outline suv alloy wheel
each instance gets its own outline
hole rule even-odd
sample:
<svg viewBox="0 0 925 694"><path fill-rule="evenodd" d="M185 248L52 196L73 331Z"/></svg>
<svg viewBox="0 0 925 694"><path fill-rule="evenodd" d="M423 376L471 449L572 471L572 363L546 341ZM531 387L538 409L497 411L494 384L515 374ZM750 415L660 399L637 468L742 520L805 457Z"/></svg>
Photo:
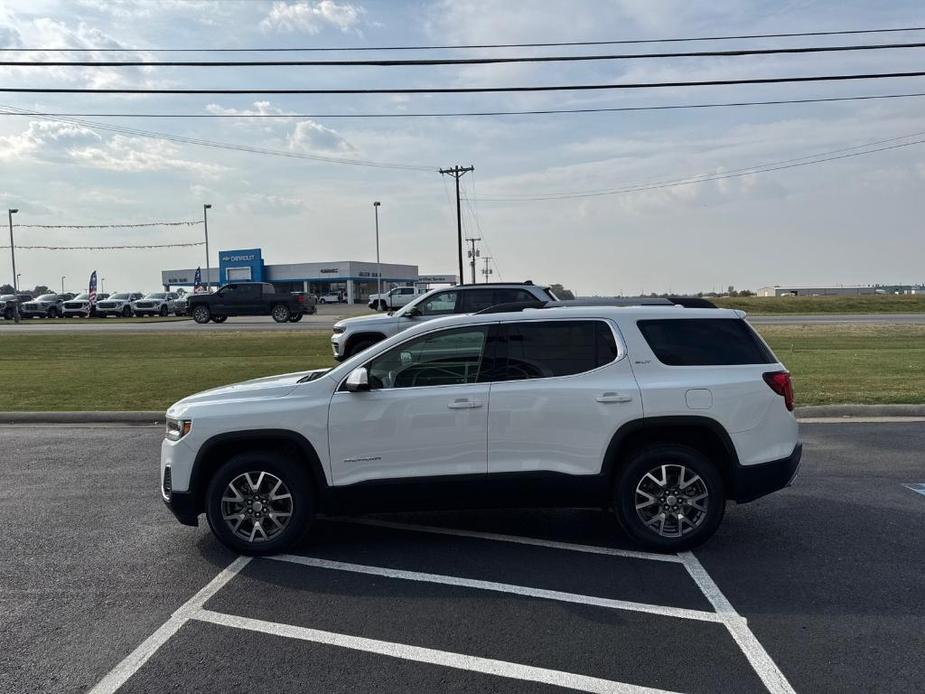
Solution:
<svg viewBox="0 0 925 694"><path fill-rule="evenodd" d="M192 312L192 316L195 322L202 324L208 323L211 317L210 309L204 305L197 305Z"/></svg>
<svg viewBox="0 0 925 694"><path fill-rule="evenodd" d="M643 546L656 551L676 552L690 549L704 542L714 533L724 514L726 497L722 478L713 464L699 451L682 445L664 444L644 448L633 455L618 477L615 492L615 511L619 522L631 539Z"/></svg>
<svg viewBox="0 0 925 694"><path fill-rule="evenodd" d="M250 555L262 555L278 553L299 540L305 532L314 513L314 504L304 467L286 458L274 454L253 451L236 455L220 468L208 485L205 503L209 525L221 542L234 551Z"/></svg>
<svg viewBox="0 0 925 694"><path fill-rule="evenodd" d="M278 304L272 307L271 315L276 323L285 323L290 320L291 313L290 309L283 304Z"/></svg>

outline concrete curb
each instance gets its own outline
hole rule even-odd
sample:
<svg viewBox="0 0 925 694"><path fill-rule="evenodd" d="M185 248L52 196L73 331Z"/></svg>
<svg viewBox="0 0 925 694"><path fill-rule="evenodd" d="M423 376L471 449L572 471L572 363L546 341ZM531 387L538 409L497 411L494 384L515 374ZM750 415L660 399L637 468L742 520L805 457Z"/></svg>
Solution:
<svg viewBox="0 0 925 694"><path fill-rule="evenodd" d="M152 425L164 423L164 411L92 411L44 412L0 412L0 424L83 424L92 423ZM853 418L925 417L925 404L899 404L877 405L844 404L840 405L806 406L796 408L797 419L812 418Z"/></svg>

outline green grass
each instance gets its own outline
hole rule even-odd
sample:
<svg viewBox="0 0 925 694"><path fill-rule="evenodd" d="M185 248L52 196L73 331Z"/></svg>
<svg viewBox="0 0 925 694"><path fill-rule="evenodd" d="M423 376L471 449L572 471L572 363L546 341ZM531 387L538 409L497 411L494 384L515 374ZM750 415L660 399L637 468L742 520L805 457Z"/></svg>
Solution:
<svg viewBox="0 0 925 694"><path fill-rule="evenodd" d="M711 299L719 307L745 310L750 314L803 314L826 313L925 313L925 295L866 295L864 296L829 296L811 297L807 296L783 297L723 297Z"/></svg>
<svg viewBox="0 0 925 694"><path fill-rule="evenodd" d="M332 365L328 332L296 331L123 334L32 333L0 336L0 411L55 410L161 410L184 396L207 388L256 377ZM886 326L818 325L796 326L769 325L759 329L794 376L798 404L873 403L925 403L925 325Z"/></svg>

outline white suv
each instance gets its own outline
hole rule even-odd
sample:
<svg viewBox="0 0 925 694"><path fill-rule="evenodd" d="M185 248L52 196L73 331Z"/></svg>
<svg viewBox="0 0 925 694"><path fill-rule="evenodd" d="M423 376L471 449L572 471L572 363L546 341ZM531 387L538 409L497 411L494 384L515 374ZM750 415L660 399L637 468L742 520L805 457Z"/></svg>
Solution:
<svg viewBox="0 0 925 694"><path fill-rule="evenodd" d="M496 305L520 303L545 303L556 300L555 295L546 287L525 283L472 284L432 290L418 297L399 310L385 314L347 318L334 324L331 342L334 357L339 361L349 358L384 339L422 322L455 314L475 313Z"/></svg>
<svg viewBox="0 0 925 694"><path fill-rule="evenodd" d="M299 539L315 513L477 506L581 506L612 508L628 536L642 547L677 552L709 539L722 519L727 500L746 502L784 487L795 477L801 453L789 374L738 311L719 309L587 306L454 316L421 323L376 345L335 368L264 378L207 391L181 400L167 410L167 434L161 449L161 494L180 522L194 526L204 511L215 536L235 551L252 554L278 553Z"/></svg>

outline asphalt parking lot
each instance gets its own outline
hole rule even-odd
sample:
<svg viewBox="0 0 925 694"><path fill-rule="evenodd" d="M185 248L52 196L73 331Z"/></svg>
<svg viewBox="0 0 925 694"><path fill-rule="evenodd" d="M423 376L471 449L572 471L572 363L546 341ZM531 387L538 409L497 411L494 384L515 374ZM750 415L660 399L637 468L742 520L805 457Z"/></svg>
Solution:
<svg viewBox="0 0 925 694"><path fill-rule="evenodd" d="M239 691L382 692L534 692L579 690L600 692L921 691L925 673L925 603L921 600L925 567L925 496L903 485L925 482L925 424L907 423L804 424L805 458L796 486L749 505L730 507L723 525L709 544L691 554L655 557L632 551L607 515L595 510L461 512L321 520L293 554L271 559L239 559L218 545L207 530L177 525L159 500L157 461L161 431L155 427L0 426L0 504L5 526L0 538L0 692L235 692Z"/></svg>

